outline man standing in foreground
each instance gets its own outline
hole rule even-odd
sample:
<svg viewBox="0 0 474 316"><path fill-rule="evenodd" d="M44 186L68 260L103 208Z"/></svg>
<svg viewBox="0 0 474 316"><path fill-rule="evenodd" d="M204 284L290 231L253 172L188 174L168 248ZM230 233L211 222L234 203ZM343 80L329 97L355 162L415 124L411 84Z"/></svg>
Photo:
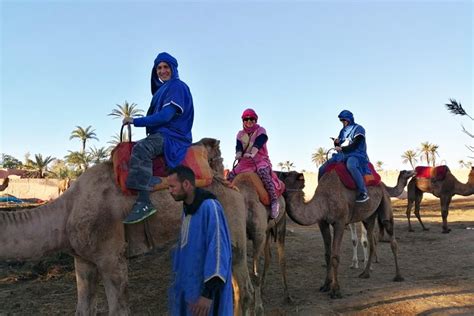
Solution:
<svg viewBox="0 0 474 316"><path fill-rule="evenodd" d="M222 206L212 193L195 187L195 175L190 168L183 166L179 166L170 170L168 178L169 192L176 201L183 201L184 210L180 237L173 258L173 264L174 280L170 290L170 301L171 315L233 315L233 300L231 279L232 275L231 270L232 265L230 236Z"/></svg>

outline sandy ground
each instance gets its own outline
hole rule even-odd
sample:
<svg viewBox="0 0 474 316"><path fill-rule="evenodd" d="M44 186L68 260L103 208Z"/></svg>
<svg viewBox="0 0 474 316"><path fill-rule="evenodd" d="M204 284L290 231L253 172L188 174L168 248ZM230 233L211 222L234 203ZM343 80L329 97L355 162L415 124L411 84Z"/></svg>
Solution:
<svg viewBox="0 0 474 316"><path fill-rule="evenodd" d="M394 276L393 258L388 243L378 243L379 262L373 265L374 269L369 279L359 279L358 274L363 270L349 269L352 252L349 229L345 233L339 275L343 298L334 300L318 290L324 279L325 274L322 239L318 227L301 227L290 221L286 244L289 285L290 292L295 301L292 305L283 302L281 280L275 246L271 248L273 256L263 298L267 315L337 315L341 314L372 315L396 314L401 315L474 315L474 197L467 199L454 199L451 206L449 221L452 232L446 235L441 233L439 202L435 200L423 200L422 205L422 218L431 230L423 232L415 219L414 223L415 232L408 233L405 213L406 201L395 200L396 234L399 245L401 271L406 280L400 283L391 281ZM0 315L74 315L76 294L72 259L66 255L58 255L40 261L8 263L0 262ZM130 260L129 294L132 313L136 315L167 315L167 288L170 281L169 268L169 250L159 249L154 253ZM99 314L106 315L107 307L102 286L98 303Z"/></svg>

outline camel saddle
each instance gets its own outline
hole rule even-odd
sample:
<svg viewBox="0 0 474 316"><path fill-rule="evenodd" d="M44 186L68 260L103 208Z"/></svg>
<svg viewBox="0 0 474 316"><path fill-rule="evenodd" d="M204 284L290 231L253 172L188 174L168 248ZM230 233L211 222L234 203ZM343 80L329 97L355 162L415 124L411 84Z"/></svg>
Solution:
<svg viewBox="0 0 474 316"><path fill-rule="evenodd" d="M244 172L237 175L231 183L238 188L240 183L246 181L252 183L253 187L254 187L257 194L261 203L266 206L270 206L270 197L261 180L257 173L253 172ZM285 184L279 180L280 184L280 188L283 190L276 190L277 196L280 197L285 190Z"/></svg>
<svg viewBox="0 0 474 316"><path fill-rule="evenodd" d="M327 164L326 172L331 172L329 171L335 170L341 181L348 189L356 190L357 188L353 179L346 166L344 162L338 162L334 163ZM381 181L381 177L375 170L372 164L369 162L368 166L371 172L371 174L364 175L364 181L366 186L374 186L378 185Z"/></svg>
<svg viewBox="0 0 474 316"><path fill-rule="evenodd" d="M440 181L444 180L449 169L446 165L442 165L437 167L423 166L418 166L415 168L416 180L416 185L419 190L426 192L430 191L431 189L432 182Z"/></svg>
<svg viewBox="0 0 474 316"><path fill-rule="evenodd" d="M208 152L204 145L195 144L190 146L182 163L184 165L190 168L194 171L196 178L196 187L204 187L212 184L213 172L208 162ZM131 195L136 194L136 190L131 190L126 187L126 180L128 176L129 168L129 163L133 146L134 146L135 142L120 142L111 153L114 170L116 183L117 183L125 195ZM153 191L168 189L167 176L167 167L165 161L164 156L159 156L153 160L153 176L160 178L161 182L153 187Z"/></svg>

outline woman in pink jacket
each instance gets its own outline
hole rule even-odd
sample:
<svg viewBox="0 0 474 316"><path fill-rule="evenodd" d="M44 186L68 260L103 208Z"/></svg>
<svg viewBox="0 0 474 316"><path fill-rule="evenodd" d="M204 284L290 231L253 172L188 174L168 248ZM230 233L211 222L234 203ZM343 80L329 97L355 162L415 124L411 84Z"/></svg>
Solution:
<svg viewBox="0 0 474 316"><path fill-rule="evenodd" d="M239 162L228 175L228 178L231 182L237 174L245 172L256 172L261 179L265 188L269 193L271 204L271 218L276 218L279 213L278 193L283 190L281 183L272 171L272 165L270 161L266 144L268 137L264 128L257 124L258 116L254 110L249 108L244 111L242 115L243 125L243 129L237 133L236 142L236 154L235 159Z"/></svg>

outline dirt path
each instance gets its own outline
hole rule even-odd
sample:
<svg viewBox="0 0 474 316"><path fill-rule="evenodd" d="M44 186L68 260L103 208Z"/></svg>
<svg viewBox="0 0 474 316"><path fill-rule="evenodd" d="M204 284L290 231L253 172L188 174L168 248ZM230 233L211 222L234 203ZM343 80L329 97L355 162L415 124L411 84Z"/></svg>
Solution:
<svg viewBox="0 0 474 316"><path fill-rule="evenodd" d="M422 205L422 218L430 230L424 233L416 220L412 222L415 232L408 234L405 213L406 201L394 201L396 224L396 234L400 250L400 265L405 281L400 283L392 282L394 275L393 257L388 243L378 243L379 262L373 265L374 269L369 279L358 279L359 270L349 269L352 252L349 229L345 234L339 275L343 298L334 300L318 290L324 279L325 274L322 239L317 227L302 227L290 222L287 240L287 256L289 287L295 302L290 305L284 303L281 298L283 291L275 247L272 247L273 258L267 278L264 299L267 315L303 315L372 314L435 315L474 314L474 199L454 199L449 216L449 221L452 231L449 235L441 234L441 221L438 200L423 200ZM75 281L70 258L57 257L25 264L10 265L0 262L0 315L55 315L74 314L76 296ZM129 288L130 303L133 315L161 315L167 312L167 288L170 281L169 268L169 251L160 250L155 253L131 260ZM107 308L102 286L98 303L99 314L106 314Z"/></svg>

